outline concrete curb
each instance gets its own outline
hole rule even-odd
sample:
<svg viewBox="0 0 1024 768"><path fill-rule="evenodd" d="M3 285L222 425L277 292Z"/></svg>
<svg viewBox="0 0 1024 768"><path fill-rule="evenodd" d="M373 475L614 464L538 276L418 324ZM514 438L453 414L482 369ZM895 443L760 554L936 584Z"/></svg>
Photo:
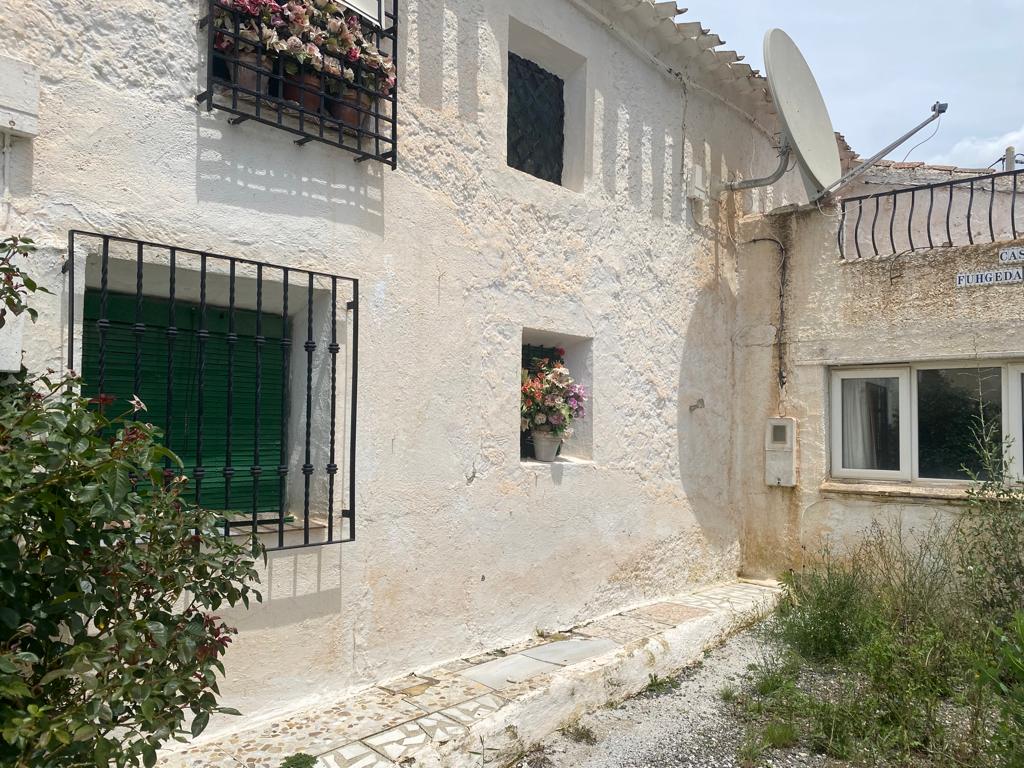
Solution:
<svg viewBox="0 0 1024 768"><path fill-rule="evenodd" d="M465 736L442 745L429 744L410 757L415 765L433 768L506 768L535 744L570 721L612 702L617 702L640 693L649 683L651 674L666 678L701 660L705 651L720 644L733 634L767 614L779 597L770 593L742 610L722 611L696 618L646 638L632 642L602 656L564 668L554 675L547 686L510 702L495 713L475 723Z"/></svg>

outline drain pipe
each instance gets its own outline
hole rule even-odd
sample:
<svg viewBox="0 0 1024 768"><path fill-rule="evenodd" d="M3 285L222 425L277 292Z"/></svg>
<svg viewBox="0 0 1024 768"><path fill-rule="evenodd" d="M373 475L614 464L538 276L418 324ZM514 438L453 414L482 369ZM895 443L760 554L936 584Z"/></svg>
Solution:
<svg viewBox="0 0 1024 768"><path fill-rule="evenodd" d="M779 276L779 317L776 337L778 370L777 374L780 393L784 390L788 379L785 363L784 347L786 315L785 308L785 298L788 273L788 256L784 244L779 240L773 237L752 238L749 243L769 242L776 245L780 253Z"/></svg>

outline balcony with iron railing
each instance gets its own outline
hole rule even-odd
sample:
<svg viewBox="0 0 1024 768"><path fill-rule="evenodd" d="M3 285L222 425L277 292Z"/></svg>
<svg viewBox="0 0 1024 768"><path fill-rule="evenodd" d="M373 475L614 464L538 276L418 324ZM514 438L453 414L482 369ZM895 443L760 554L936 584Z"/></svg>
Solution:
<svg viewBox="0 0 1024 768"><path fill-rule="evenodd" d="M840 256L845 260L892 256L930 249L1012 241L1024 235L1024 168L892 189L841 199L837 237Z"/></svg>
<svg viewBox="0 0 1024 768"><path fill-rule="evenodd" d="M273 127L295 136L296 145L320 142L353 153L357 162L375 160L397 168L398 85L397 80L398 26L398 0L377 0L377 14L358 13L339 4L337 12L316 11L319 28L296 37L294 26L278 13L271 14L258 2L243 4L226 0L207 0L207 13L200 21L206 61L205 84L195 99L207 109L230 113L229 123L236 125L249 121Z"/></svg>

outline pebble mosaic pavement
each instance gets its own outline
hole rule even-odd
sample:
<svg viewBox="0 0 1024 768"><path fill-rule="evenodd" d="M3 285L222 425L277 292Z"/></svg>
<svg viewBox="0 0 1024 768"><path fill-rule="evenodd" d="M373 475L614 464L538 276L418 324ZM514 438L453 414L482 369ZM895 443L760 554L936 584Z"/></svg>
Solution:
<svg viewBox="0 0 1024 768"><path fill-rule="evenodd" d="M434 669L388 681L346 699L293 714L289 717L160 756L159 768L278 768L286 757L301 752L317 756L317 768L396 768L403 760L429 742L444 743L463 736L474 723L498 711L509 702L544 688L561 668L609 653L626 644L710 614L745 611L776 590L766 586L742 582L704 589L688 595L610 616L548 639L538 637L504 649L448 663Z"/></svg>

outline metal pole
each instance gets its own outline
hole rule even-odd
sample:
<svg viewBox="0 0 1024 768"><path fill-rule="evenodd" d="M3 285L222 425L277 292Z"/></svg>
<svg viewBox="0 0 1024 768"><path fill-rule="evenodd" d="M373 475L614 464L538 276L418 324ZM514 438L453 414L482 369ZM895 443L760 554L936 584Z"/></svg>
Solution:
<svg viewBox="0 0 1024 768"><path fill-rule="evenodd" d="M1014 146L1007 147L1005 152L1004 171L1012 171L1016 170L1016 150Z"/></svg>
<svg viewBox="0 0 1024 768"><path fill-rule="evenodd" d="M948 110L948 104L937 102L932 106L932 113L930 117L892 143L881 150L869 159L849 172L820 192L811 202L814 202L841 188L873 166L891 151L905 142L929 124L938 119Z"/></svg>
<svg viewBox="0 0 1024 768"><path fill-rule="evenodd" d="M787 142L780 147L779 165L773 173L765 177L731 182L723 183L722 189L732 191L736 191L762 187L771 185L777 181L784 175L787 170L791 153L791 149Z"/></svg>

